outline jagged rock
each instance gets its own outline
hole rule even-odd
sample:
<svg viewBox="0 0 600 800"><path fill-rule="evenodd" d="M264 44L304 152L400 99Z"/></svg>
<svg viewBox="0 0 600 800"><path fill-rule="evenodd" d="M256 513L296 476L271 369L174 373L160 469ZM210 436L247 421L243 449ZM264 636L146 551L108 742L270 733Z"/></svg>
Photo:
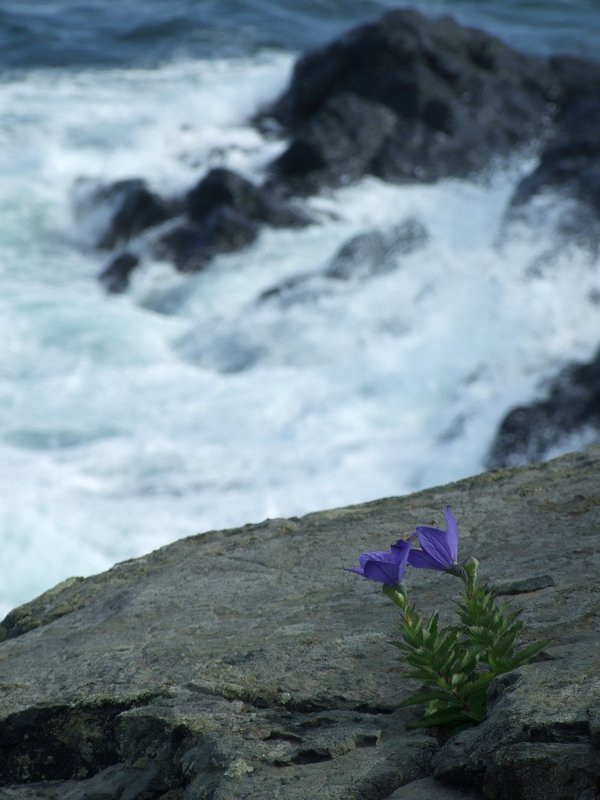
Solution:
<svg viewBox="0 0 600 800"><path fill-rule="evenodd" d="M338 184L348 183L369 172L370 165L394 130L396 122L394 113L381 105L347 92L342 92L324 100L319 110L296 135L289 146L273 165L274 172L288 180L296 189L316 191L323 182Z"/></svg>
<svg viewBox="0 0 600 800"><path fill-rule="evenodd" d="M507 226L524 222L534 231L544 230L550 222L550 229L545 235L554 234L560 241L573 243L588 248L595 257L600 250L600 102L596 96L579 102L563 116L556 134L542 152L538 165L533 172L520 181L511 199L507 215Z"/></svg>
<svg viewBox="0 0 600 800"><path fill-rule="evenodd" d="M199 224L186 222L177 224L169 230L161 235L155 245L156 254L173 261L177 269L182 272L196 272L201 270L217 255L235 251L254 242L259 233L259 226L251 220L227 206L218 206Z"/></svg>
<svg viewBox="0 0 600 800"><path fill-rule="evenodd" d="M288 148L271 166L276 177L299 191L312 192L322 184L339 184L368 173L393 181L433 181L446 176L464 177L487 166L493 157L504 155L542 135L549 120L561 106L586 92L593 94L600 79L600 69L572 59L544 59L517 54L499 40L480 31L461 27L448 17L431 21L414 10L393 10L378 20L353 30L332 43L299 59L289 89L258 119L273 118L292 139Z"/></svg>
<svg viewBox="0 0 600 800"><path fill-rule="evenodd" d="M501 423L491 447L487 462L490 468L530 463L543 459L555 448L563 445L578 434L583 440L586 436L589 442L600 439L600 350L590 363L572 365L562 370L550 384L544 398L525 406L518 407L509 412Z"/></svg>
<svg viewBox="0 0 600 800"><path fill-rule="evenodd" d="M222 206L230 208L253 222L268 224L274 227L303 227L314 221L306 213L281 200L275 199L268 190L257 186L229 169L221 168L214 168L192 189L185 195L185 208L189 220L196 223L203 223L214 210Z"/></svg>
<svg viewBox="0 0 600 800"><path fill-rule="evenodd" d="M109 293L122 293L128 288L130 280L130 276L139 263L139 258L135 255L127 251L124 251L115 256L99 275L98 279Z"/></svg>
<svg viewBox="0 0 600 800"><path fill-rule="evenodd" d="M491 800L592 800L600 787L600 697L596 671L600 640L600 565L595 557L600 516L598 485L600 446L533 467L494 472L414 495L190 537L90 578L71 580L14 611L0 626L5 638L0 649L0 800L198 800L252 800L275 797L285 800L382 800L403 787L397 797L419 797L433 772L450 787L428 796L473 800L483 795ZM483 577L520 583L528 590L511 601L523 608L526 640L550 638L541 660L504 676L492 687L488 719L440 745L431 731L406 730L414 712L396 708L414 686L403 677L397 651L390 644L397 634L398 611L372 584L344 571L362 551L384 548L420 523L439 523L443 504L451 502L461 530L460 557L476 554L481 560ZM444 617L452 607L455 585L451 576L416 571L407 577L412 597L425 613L438 607ZM531 576L540 576L541 568L554 578L532 591Z"/></svg>
<svg viewBox="0 0 600 800"><path fill-rule="evenodd" d="M139 233L168 219L173 213L167 202L148 189L145 181L138 179L128 179L115 182L106 186L94 187L91 191L86 188L80 189L76 212L79 217L97 217L99 230L95 244L100 249L110 249L125 244Z"/></svg>

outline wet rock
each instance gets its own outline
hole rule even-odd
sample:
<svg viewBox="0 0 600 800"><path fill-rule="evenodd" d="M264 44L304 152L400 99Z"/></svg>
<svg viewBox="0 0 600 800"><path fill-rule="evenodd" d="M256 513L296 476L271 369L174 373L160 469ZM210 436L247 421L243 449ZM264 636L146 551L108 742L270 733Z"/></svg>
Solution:
<svg viewBox="0 0 600 800"><path fill-rule="evenodd" d="M363 279L388 272L397 266L399 256L409 254L425 246L429 237L424 226L416 219L407 219L387 232L371 231L355 236L342 246L325 271L326 276L341 280L353 278Z"/></svg>
<svg viewBox="0 0 600 800"><path fill-rule="evenodd" d="M600 100L596 97L579 102L562 117L556 134L543 150L537 167L519 183L511 199L507 217L507 226L526 223L532 231L544 231L562 241L585 247L595 256L600 252Z"/></svg>
<svg viewBox="0 0 600 800"><path fill-rule="evenodd" d="M232 171L224 168L214 168L185 196L185 208L189 220L196 223L203 223L218 207L226 207L257 223L262 223L276 227L302 227L314 221L304 212L295 208L285 201L275 198L269 190L259 187Z"/></svg>
<svg viewBox="0 0 600 800"><path fill-rule="evenodd" d="M254 242L259 232L259 226L248 218L226 206L218 206L200 223L178 223L160 236L155 246L156 255L173 261L177 269L182 272L196 272L202 270L217 255L236 251Z"/></svg>
<svg viewBox="0 0 600 800"><path fill-rule="evenodd" d="M264 291L259 298L259 302L276 299L283 305L289 305L314 301L333 292L338 281L363 281L390 272L399 265L399 258L403 255L407 255L425 246L429 237L425 228L418 220L409 218L387 231L373 230L358 234L343 244L323 272L295 275Z"/></svg>
<svg viewBox="0 0 600 800"><path fill-rule="evenodd" d="M393 10L376 21L353 30L331 44L301 58L296 65L290 87L263 116L274 118L292 140L288 148L272 165L275 176L298 191L313 191L322 184L339 184L368 173L393 181L433 181L446 176L464 177L487 166L492 158L504 155L540 136L563 95L563 80L575 85L574 73L558 62L520 55L495 38L476 30L461 27L448 17L432 21L413 10Z"/></svg>
<svg viewBox="0 0 600 800"><path fill-rule="evenodd" d="M572 365L562 370L549 385L543 398L528 405L518 407L509 412L501 423L491 447L487 462L490 468L528 463L541 460L554 450L578 436L589 443L600 440L600 351L590 363Z"/></svg>
<svg viewBox="0 0 600 800"><path fill-rule="evenodd" d="M324 277L321 273L305 273L295 275L263 291L258 298L259 303L275 300L283 307L290 306L300 303L309 303L318 301L322 297L329 295L334 291L334 285L332 280Z"/></svg>
<svg viewBox="0 0 600 800"><path fill-rule="evenodd" d="M148 189L145 181L138 179L119 180L106 186L80 190L77 211L79 217L96 218L96 224L91 226L100 228L94 245L103 249L111 249L124 244L146 229L162 223L172 215L172 210L167 202Z"/></svg>
<svg viewBox="0 0 600 800"><path fill-rule="evenodd" d="M109 294L122 293L128 288L130 280L130 276L139 263L139 258L135 255L127 251L124 251L115 256L99 275L98 278Z"/></svg>
<svg viewBox="0 0 600 800"><path fill-rule="evenodd" d="M480 796L501 800L592 800L600 787L600 697L596 671L600 641L600 563L596 557L600 511L598 489L600 446L533 467L494 472L413 495L191 537L88 578L71 580L14 611L0 626L5 638L0 647L0 800L169 800L281 798L285 800L381 800L392 797L479 800ZM440 744L432 732L406 729L415 712L397 708L413 687L402 675L397 652L390 644L397 634L398 611L373 585L343 571L365 550L385 547L421 523L439 524L443 504L451 502L461 529L461 557L479 556L484 579L519 580L549 568L554 582L519 596L526 641L549 638L541 660L501 677L492 688L488 719ZM456 583L423 571L409 576L409 591L424 613L450 608ZM578 548L565 547L565 530Z"/></svg>
<svg viewBox="0 0 600 800"><path fill-rule="evenodd" d="M354 181L369 171L370 164L394 130L396 119L392 111L378 104L347 92L325 99L319 110L294 137L291 144L273 164L273 170L278 176L283 177L298 191L317 191L322 183L342 184Z"/></svg>

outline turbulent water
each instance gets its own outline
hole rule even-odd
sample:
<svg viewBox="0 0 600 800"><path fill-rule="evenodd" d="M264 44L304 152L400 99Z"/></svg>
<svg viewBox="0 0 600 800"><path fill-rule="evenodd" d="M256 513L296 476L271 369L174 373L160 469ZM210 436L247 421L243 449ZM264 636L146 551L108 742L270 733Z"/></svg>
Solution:
<svg viewBox="0 0 600 800"><path fill-rule="evenodd" d="M106 296L95 277L106 262L91 246L100 220L77 215L77 198L85 181L141 176L164 195L190 187L210 166L225 164L255 179L284 144L263 139L248 123L249 115L284 89L296 54L395 4L378 0L268 2L161 0L7 2L0 0L0 543L3 562L0 613L73 574L90 574L187 534L411 491L479 472L499 421L509 408L536 395L541 381L570 359L591 357L598 340L599 269L586 254L571 250L542 270L533 266L545 245L541 231L505 238L502 219L514 181L531 166L523 159L500 166L486 182L446 181L434 186L394 187L371 179L310 201L323 223L300 231L264 230L251 249L219 258L200 275L181 276L165 263L147 262L123 297ZM435 13L450 12L530 52L567 51L596 58L600 13L596 0L542 2L412 2L411 6ZM342 244L358 232L390 228L407 217L419 220L430 232L426 248L398 259L397 268L373 279L317 288L301 302L257 301L262 292L290 276L321 271Z"/></svg>

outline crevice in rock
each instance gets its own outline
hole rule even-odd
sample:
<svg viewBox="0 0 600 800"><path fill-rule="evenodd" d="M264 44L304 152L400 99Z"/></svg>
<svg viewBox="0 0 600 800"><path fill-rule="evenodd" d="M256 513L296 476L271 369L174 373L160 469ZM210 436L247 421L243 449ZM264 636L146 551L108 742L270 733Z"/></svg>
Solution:
<svg viewBox="0 0 600 800"><path fill-rule="evenodd" d="M541 726L533 726L527 729L527 735L528 741L538 743L562 743L575 744L582 743L586 744L590 742L590 729L589 722L583 719L569 722L557 722Z"/></svg>
<svg viewBox="0 0 600 800"><path fill-rule="evenodd" d="M89 778L121 760L118 750L117 731L117 717L123 712L134 707L146 704L151 698L146 697L132 702L102 702L91 705L55 706L32 708L8 716L0 729L0 783L31 783L39 781L78 780Z"/></svg>
<svg viewBox="0 0 600 800"><path fill-rule="evenodd" d="M332 760L334 756L326 750L308 748L300 750L288 759L274 759L273 764L277 767L287 767L301 765L313 764L322 762Z"/></svg>
<svg viewBox="0 0 600 800"><path fill-rule="evenodd" d="M368 703L363 703L351 708L355 711L363 714L380 715L384 715L388 716L394 713L397 709L392 707Z"/></svg>

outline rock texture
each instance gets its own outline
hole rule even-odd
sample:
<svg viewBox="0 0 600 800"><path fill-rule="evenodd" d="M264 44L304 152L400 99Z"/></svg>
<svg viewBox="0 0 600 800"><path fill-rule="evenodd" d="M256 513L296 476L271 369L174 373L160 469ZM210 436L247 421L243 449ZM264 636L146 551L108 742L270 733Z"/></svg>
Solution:
<svg viewBox="0 0 600 800"><path fill-rule="evenodd" d="M594 800L600 786L600 557L597 544L600 525L600 447L530 468L498 471L414 495L188 538L86 580L75 577L8 615L0 627L0 800L198 800L260 800L264 799L375 800L427 797L442 800ZM433 731L408 730L412 712L396 709L410 689L391 641L398 631L396 609L372 584L344 571L363 550L384 548L419 523L439 523L445 502L451 502L461 530L461 556L478 555L484 575L503 581L512 603L523 607L527 639L551 638L540 660L503 677L493 688L488 718L479 726L441 743ZM416 571L408 577L413 597L424 611L448 608L455 584L449 576Z"/></svg>

